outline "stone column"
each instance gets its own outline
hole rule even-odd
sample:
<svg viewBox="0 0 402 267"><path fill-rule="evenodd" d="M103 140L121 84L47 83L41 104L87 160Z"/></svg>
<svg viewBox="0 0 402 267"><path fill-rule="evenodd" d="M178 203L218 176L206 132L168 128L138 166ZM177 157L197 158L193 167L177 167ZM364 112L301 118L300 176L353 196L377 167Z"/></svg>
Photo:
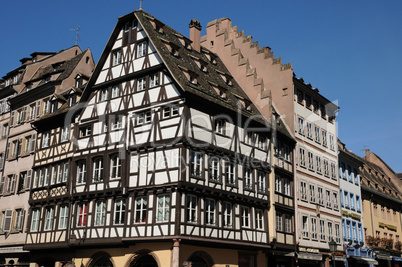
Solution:
<svg viewBox="0 0 402 267"><path fill-rule="evenodd" d="M179 259L180 243L181 239L173 239L173 245L171 255L171 267L179 267Z"/></svg>

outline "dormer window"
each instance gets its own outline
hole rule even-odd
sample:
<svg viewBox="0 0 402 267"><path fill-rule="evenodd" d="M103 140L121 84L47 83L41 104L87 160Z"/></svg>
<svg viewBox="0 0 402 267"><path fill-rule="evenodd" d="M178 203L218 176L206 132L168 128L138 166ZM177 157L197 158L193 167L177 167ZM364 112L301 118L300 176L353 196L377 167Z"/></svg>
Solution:
<svg viewBox="0 0 402 267"><path fill-rule="evenodd" d="M31 90L32 89L32 85L33 84L30 83L26 84L26 87L27 91Z"/></svg>
<svg viewBox="0 0 402 267"><path fill-rule="evenodd" d="M75 94L71 94L69 97L69 107L71 107L75 105L76 101L76 96Z"/></svg>
<svg viewBox="0 0 402 267"><path fill-rule="evenodd" d="M82 86L83 82L82 78L80 78L76 80L75 88L76 86L76 88L80 88Z"/></svg>
<svg viewBox="0 0 402 267"><path fill-rule="evenodd" d="M17 84L18 82L18 75L15 75L13 79L13 84Z"/></svg>

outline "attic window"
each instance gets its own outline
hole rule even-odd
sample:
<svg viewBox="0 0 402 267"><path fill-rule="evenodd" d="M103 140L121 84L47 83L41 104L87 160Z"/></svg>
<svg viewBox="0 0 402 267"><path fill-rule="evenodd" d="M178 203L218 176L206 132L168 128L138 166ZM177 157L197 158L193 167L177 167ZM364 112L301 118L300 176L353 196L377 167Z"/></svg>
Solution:
<svg viewBox="0 0 402 267"><path fill-rule="evenodd" d="M154 20L150 20L150 22L153 27L157 32L162 33L163 33L163 24L161 22Z"/></svg>
<svg viewBox="0 0 402 267"><path fill-rule="evenodd" d="M250 102L243 99L239 99L239 102L240 104L245 110L250 111L251 111L251 104Z"/></svg>
<svg viewBox="0 0 402 267"><path fill-rule="evenodd" d="M213 87L215 91L221 98L226 99L226 94L225 90L216 86L213 86Z"/></svg>
<svg viewBox="0 0 402 267"><path fill-rule="evenodd" d="M168 50L173 56L178 57L179 55L179 46L171 42L166 43L165 41L165 45Z"/></svg>

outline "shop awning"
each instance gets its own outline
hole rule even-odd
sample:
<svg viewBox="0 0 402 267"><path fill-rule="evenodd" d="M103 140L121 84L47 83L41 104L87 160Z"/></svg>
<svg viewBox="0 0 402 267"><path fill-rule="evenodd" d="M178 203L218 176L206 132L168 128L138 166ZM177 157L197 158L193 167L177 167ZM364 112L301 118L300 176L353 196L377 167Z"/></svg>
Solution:
<svg viewBox="0 0 402 267"><path fill-rule="evenodd" d="M377 261L373 259L368 257L352 256L350 256L354 259L359 263L365 264L369 264L378 265L378 262Z"/></svg>
<svg viewBox="0 0 402 267"><path fill-rule="evenodd" d="M402 261L402 258L400 257L392 257L392 260L395 261Z"/></svg>
<svg viewBox="0 0 402 267"><path fill-rule="evenodd" d="M298 259L313 260L320 261L322 260L322 256L321 254L311 253L298 253L297 256L298 254Z"/></svg>
<svg viewBox="0 0 402 267"><path fill-rule="evenodd" d="M377 259L382 260L388 260L386 261L391 260L392 260L392 257L387 255L381 255L377 254L376 257Z"/></svg>

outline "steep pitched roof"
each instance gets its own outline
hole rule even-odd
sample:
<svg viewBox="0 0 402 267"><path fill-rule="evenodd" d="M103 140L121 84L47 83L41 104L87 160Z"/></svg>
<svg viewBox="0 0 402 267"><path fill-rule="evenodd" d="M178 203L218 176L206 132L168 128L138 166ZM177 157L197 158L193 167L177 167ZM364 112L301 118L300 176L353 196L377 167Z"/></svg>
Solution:
<svg viewBox="0 0 402 267"><path fill-rule="evenodd" d="M84 101L89 97L90 91L96 80L102 66L111 50L114 41L125 22L129 21L135 17L139 22L167 68L182 92L191 94L200 97L218 105L240 113L247 117L251 117L255 120L265 125L269 125L269 123L259 112L252 102L234 79L224 64L216 54L202 47L200 53L191 48L191 40L179 33L149 14L142 10L137 10L120 18L105 48L92 77L84 91L82 99ZM197 82L193 84L189 77L195 78Z"/></svg>

